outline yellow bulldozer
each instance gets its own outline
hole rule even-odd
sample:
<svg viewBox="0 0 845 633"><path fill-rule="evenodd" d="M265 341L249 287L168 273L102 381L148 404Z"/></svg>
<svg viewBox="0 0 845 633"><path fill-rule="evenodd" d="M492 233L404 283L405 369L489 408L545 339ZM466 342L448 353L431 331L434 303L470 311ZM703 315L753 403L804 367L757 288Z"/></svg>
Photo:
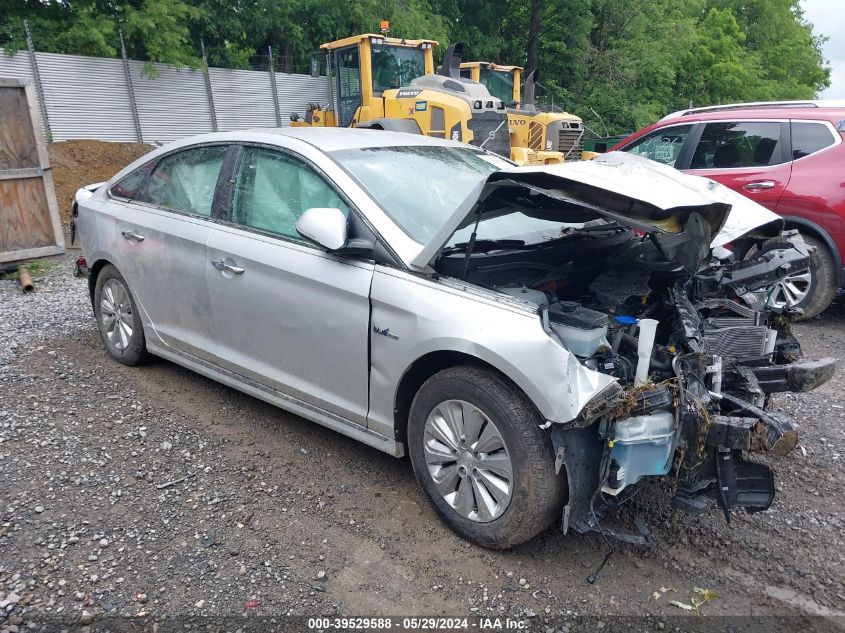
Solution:
<svg viewBox="0 0 845 633"><path fill-rule="evenodd" d="M325 59L312 58L312 75L319 75L322 69L315 62L324 63L330 87L330 104L310 103L304 117L296 113L291 115L291 126L349 126L418 133L436 137L466 142L510 158L511 151L507 109L504 102L491 94L483 84L460 78L459 64L461 48L458 44L449 47L440 71L435 75L432 49L439 44L433 40L413 40L388 37L383 34L362 34L320 45Z"/></svg>
<svg viewBox="0 0 845 633"><path fill-rule="evenodd" d="M520 85L524 69L518 66L498 65L492 62L461 62L460 67L461 77L481 83L486 86L490 93L504 101L508 107L508 114L512 154L519 163L551 163L581 159L584 129L583 120L567 112L541 112L533 105L537 74L535 70L525 78L525 94L521 96Z"/></svg>

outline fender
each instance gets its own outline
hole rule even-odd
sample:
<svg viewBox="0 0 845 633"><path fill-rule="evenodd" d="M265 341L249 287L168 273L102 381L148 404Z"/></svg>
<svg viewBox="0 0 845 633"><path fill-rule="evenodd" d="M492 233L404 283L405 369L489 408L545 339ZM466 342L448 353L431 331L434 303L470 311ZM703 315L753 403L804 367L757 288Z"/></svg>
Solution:
<svg viewBox="0 0 845 633"><path fill-rule="evenodd" d="M816 236L823 241L831 252L834 258L834 262L838 264L836 269L837 281L837 285L841 287L845 286L845 269L843 260L840 252L832 238L826 230L816 223L801 217L786 215L781 216L787 224L791 224L799 228L807 228Z"/></svg>

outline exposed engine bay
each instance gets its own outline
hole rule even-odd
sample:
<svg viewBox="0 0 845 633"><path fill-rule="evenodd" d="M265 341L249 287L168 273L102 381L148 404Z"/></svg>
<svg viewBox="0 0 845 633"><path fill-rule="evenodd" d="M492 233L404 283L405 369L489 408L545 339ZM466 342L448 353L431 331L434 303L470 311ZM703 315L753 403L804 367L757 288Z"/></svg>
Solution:
<svg viewBox="0 0 845 633"><path fill-rule="evenodd" d="M689 232L706 223L694 212L686 220L686 242L675 235L656 235L616 221L589 221L538 242L476 239L443 250L433 266L440 275L459 278L535 306L545 329L588 368L617 378L570 422L549 425L558 471L565 468L570 495L563 516L563 530L595 531L605 510L626 497L621 493L645 477L673 474L677 482L673 506L698 515L716 503L728 520L734 507L757 513L770 507L775 495L774 476L769 466L746 459L748 454L766 452L783 457L798 445L796 423L770 410L771 394L784 391L809 391L829 380L835 369L834 359L803 361L799 343L790 331L791 311L768 307L769 288L784 276L808 269L809 251L798 233L791 230L770 238L753 237L734 243L734 252L742 254L753 242L759 255L745 260L724 248L710 249L710 229L701 229L702 240L689 241ZM643 528L639 536L612 534L630 542L649 542Z"/></svg>

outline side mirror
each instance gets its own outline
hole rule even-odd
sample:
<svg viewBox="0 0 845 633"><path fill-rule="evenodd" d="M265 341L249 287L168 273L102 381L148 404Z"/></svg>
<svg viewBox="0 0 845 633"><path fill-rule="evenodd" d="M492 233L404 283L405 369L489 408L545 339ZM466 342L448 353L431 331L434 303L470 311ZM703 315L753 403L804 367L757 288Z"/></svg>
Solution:
<svg viewBox="0 0 845 633"><path fill-rule="evenodd" d="M296 224L296 229L299 234L306 239L313 242L329 251L337 251L347 243L347 219L339 208L309 208L301 215Z"/></svg>

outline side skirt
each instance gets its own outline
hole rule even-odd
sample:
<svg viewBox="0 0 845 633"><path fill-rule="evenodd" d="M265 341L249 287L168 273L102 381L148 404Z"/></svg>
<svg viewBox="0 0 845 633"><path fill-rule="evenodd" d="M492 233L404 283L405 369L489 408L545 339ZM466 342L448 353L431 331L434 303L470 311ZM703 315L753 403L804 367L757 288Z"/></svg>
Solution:
<svg viewBox="0 0 845 633"><path fill-rule="evenodd" d="M150 353L168 360L209 378L276 406L284 410L326 427L396 457L404 457L404 445L398 442L310 404L267 387L249 379L211 364L201 359L172 350L148 339L147 348Z"/></svg>

